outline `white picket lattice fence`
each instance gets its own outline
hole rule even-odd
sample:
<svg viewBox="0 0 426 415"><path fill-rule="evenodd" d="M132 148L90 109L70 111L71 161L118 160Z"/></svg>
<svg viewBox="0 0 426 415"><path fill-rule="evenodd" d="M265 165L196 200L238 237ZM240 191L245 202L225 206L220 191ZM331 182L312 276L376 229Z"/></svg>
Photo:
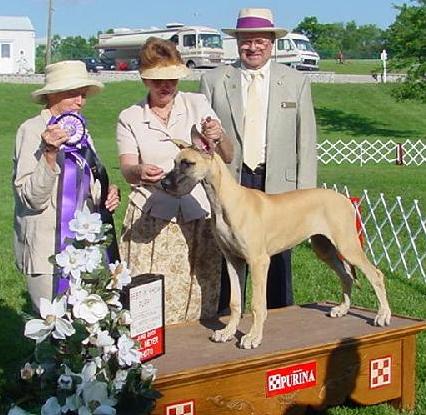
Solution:
<svg viewBox="0 0 426 415"><path fill-rule="evenodd" d="M366 140L360 141L354 140L346 141L340 140L335 141L325 140L317 144L318 156L319 161L325 164L334 163L341 164L345 162L352 164L357 163L361 165L371 162L376 163L384 162L411 165L420 165L426 163L426 141L419 140L415 141L411 140L406 140L403 142L397 142L393 140L381 141L383 140L370 141Z"/></svg>
<svg viewBox="0 0 426 415"><path fill-rule="evenodd" d="M386 200L384 193L372 198L365 189L359 197L359 203L354 205L358 207L357 211L361 218L361 231L364 241L364 248L367 254L377 266L381 265L388 266L392 272L399 271L405 273L407 277L421 276L426 283L426 219L421 210L418 200L414 200L411 206L404 204L401 197L396 197L394 201ZM331 188L344 194L349 197L352 195L346 186L340 189L334 184ZM326 183L322 186L327 188Z"/></svg>

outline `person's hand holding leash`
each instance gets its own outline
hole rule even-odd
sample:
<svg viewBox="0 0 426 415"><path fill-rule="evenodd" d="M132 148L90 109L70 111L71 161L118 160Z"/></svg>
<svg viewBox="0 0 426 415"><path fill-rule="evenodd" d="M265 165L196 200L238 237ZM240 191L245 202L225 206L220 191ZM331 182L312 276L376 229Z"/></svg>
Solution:
<svg viewBox="0 0 426 415"><path fill-rule="evenodd" d="M223 135L223 131L220 122L217 120L213 119L209 116L204 120L202 120L201 125L201 132L205 138L212 142L216 145L220 143L222 141Z"/></svg>

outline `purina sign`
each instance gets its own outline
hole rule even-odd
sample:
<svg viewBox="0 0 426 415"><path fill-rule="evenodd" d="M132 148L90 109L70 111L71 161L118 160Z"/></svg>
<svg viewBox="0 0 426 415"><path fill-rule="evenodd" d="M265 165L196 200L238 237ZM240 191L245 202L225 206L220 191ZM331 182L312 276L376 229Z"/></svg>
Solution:
<svg viewBox="0 0 426 415"><path fill-rule="evenodd" d="M315 386L317 382L317 374L316 361L304 363L267 371L266 376L266 397L272 397L278 395L290 393L290 392Z"/></svg>

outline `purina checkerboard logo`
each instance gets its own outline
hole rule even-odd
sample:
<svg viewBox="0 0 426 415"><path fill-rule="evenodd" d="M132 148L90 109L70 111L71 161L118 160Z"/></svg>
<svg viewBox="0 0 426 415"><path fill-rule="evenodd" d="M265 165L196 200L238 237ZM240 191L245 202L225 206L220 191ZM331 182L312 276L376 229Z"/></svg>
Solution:
<svg viewBox="0 0 426 415"><path fill-rule="evenodd" d="M266 397L272 397L278 395L289 393L293 391L308 388L316 385L317 379L317 370L316 361L294 365L283 368L275 369L267 371L266 376Z"/></svg>
<svg viewBox="0 0 426 415"><path fill-rule="evenodd" d="M167 415L195 415L195 404L194 400L189 400L191 401L185 401L177 402L170 404L165 405L165 410L164 414Z"/></svg>
<svg viewBox="0 0 426 415"><path fill-rule="evenodd" d="M391 374L392 360L391 356L386 356L378 359L370 360L370 388L372 389L382 387L391 384Z"/></svg>

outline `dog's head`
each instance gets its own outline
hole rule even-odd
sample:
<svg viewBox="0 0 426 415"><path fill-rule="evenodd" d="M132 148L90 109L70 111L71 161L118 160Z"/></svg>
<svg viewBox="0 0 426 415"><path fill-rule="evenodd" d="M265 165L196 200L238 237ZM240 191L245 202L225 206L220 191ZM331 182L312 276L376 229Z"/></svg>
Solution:
<svg viewBox="0 0 426 415"><path fill-rule="evenodd" d="M191 192L193 188L207 176L210 169L211 163L214 156L214 148L210 147L208 141L204 139L202 135L197 131L194 124L191 130L191 137L192 145L180 140L172 140L181 150L175 159L175 164L173 169L162 179L161 183L165 191L175 196L182 196Z"/></svg>

